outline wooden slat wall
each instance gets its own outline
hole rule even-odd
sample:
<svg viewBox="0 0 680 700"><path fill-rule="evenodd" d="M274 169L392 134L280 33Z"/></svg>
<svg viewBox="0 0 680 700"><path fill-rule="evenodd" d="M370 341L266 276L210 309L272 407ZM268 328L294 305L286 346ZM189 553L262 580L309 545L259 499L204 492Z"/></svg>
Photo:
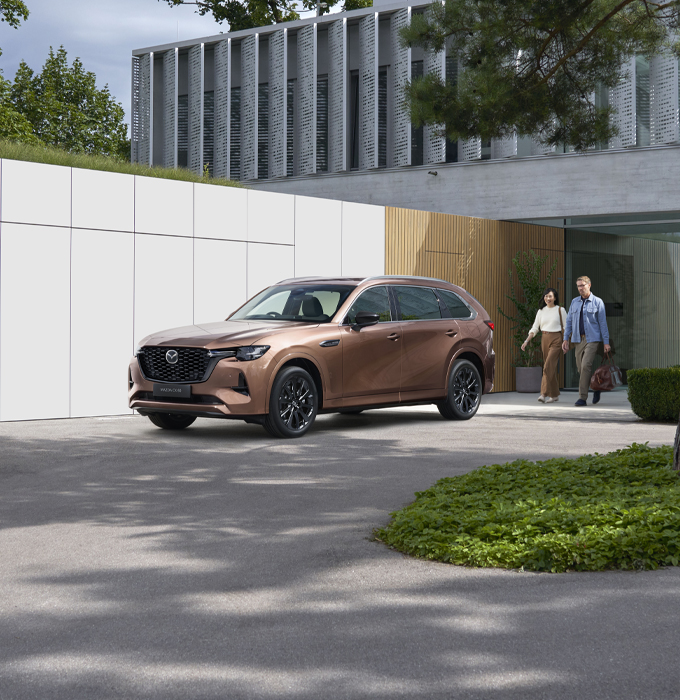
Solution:
<svg viewBox="0 0 680 700"><path fill-rule="evenodd" d="M386 274L413 275L441 278L463 287L485 307L495 324L494 345L496 356L496 370L495 391L511 391L515 389L515 376L512 361L514 352L511 335L511 324L497 312L498 305L508 314L513 314L513 304L505 297L510 291L509 269L512 259L518 251L533 249L541 256L551 255L546 264L546 271L557 257L558 265L549 285L556 288L564 301L564 234L563 229L387 207L386 212Z"/></svg>

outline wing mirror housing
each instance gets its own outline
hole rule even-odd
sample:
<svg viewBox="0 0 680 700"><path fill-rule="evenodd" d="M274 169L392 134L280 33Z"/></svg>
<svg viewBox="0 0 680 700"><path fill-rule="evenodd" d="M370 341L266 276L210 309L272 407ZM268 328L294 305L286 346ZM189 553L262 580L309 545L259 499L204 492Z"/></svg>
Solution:
<svg viewBox="0 0 680 700"><path fill-rule="evenodd" d="M380 316L378 313L373 313L365 311L360 311L356 314L355 323L351 326L352 330L360 331L364 327L375 325L379 322Z"/></svg>

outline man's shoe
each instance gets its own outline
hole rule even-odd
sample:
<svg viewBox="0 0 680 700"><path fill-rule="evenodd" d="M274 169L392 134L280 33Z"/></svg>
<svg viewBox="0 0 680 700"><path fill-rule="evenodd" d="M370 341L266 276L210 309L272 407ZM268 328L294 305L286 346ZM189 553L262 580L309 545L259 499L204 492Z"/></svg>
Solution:
<svg viewBox="0 0 680 700"><path fill-rule="evenodd" d="M579 398L575 403L574 405L577 406L586 406L587 404L588 403L584 400Z"/></svg>
<svg viewBox="0 0 680 700"><path fill-rule="evenodd" d="M594 391L593 394L593 398L592 403L595 404L599 403L601 396L601 392L599 391Z"/></svg>

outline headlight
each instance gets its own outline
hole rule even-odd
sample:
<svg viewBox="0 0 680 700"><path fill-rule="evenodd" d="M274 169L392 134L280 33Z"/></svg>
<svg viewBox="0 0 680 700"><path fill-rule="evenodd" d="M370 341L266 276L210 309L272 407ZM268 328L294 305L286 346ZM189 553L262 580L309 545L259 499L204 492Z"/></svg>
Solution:
<svg viewBox="0 0 680 700"><path fill-rule="evenodd" d="M258 359L264 355L269 350L270 346L263 345L261 346L249 346L241 347L236 350L236 360L249 361Z"/></svg>

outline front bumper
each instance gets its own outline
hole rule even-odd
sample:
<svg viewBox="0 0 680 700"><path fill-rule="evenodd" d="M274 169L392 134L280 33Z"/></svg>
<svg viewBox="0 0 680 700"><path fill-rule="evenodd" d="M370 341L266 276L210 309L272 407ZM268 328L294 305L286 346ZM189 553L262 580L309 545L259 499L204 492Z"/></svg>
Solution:
<svg viewBox="0 0 680 700"><path fill-rule="evenodd" d="M143 414L164 412L175 413L183 413L207 417L238 418L266 414L267 388L269 384L269 362L264 357L257 360L242 362L229 357L217 363L206 381L191 384L191 397L187 399L161 399L153 397L153 381L145 378L140 369L137 358L133 358L129 366L128 389L129 407Z"/></svg>

